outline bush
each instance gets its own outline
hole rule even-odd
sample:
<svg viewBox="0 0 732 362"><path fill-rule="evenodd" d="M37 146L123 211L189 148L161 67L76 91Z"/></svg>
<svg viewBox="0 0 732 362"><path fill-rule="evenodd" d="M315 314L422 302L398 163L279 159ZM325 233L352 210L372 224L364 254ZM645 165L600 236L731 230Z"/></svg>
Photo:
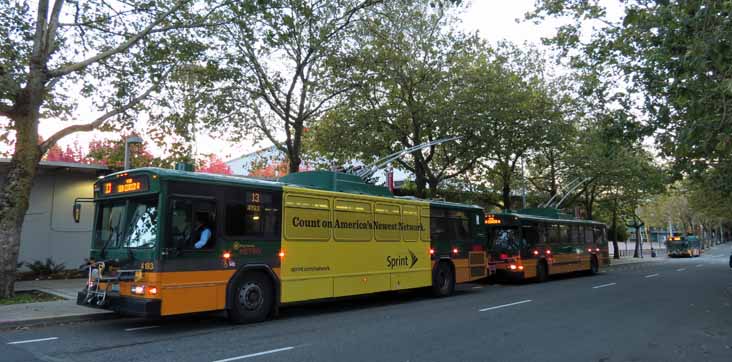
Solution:
<svg viewBox="0 0 732 362"><path fill-rule="evenodd" d="M56 264L51 258L47 258L44 262L36 260L32 263L28 263L27 266L31 271L34 278L41 278L48 277L60 273L64 271L65 267L64 263Z"/></svg>

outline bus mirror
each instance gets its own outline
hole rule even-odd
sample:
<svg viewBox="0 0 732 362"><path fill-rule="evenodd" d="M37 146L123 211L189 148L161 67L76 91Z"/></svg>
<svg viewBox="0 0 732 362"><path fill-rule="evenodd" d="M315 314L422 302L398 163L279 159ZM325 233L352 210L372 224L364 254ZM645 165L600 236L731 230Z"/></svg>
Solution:
<svg viewBox="0 0 732 362"><path fill-rule="evenodd" d="M77 202L73 204L73 218L75 223L79 223L80 222L81 212L81 204Z"/></svg>

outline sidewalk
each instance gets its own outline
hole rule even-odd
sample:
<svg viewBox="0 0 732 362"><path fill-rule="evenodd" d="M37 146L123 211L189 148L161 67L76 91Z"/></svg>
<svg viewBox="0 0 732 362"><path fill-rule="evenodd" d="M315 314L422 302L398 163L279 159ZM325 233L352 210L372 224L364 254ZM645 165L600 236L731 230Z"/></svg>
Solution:
<svg viewBox="0 0 732 362"><path fill-rule="evenodd" d="M66 300L8 305L0 306L0 330L4 329L44 324L91 320L116 317L115 313L105 310L100 310L76 305L76 294L84 285L87 279L70 279L66 280L52 280L22 281L16 282L16 291L38 290L64 298Z"/></svg>
<svg viewBox="0 0 732 362"><path fill-rule="evenodd" d="M619 265L624 265L637 263L648 262L654 262L666 260L667 258L666 254L657 252L657 256L655 258L651 257L651 252L644 249L643 258L635 258L631 255L627 256L621 256L620 259L614 259L612 252L610 255L610 266Z"/></svg>

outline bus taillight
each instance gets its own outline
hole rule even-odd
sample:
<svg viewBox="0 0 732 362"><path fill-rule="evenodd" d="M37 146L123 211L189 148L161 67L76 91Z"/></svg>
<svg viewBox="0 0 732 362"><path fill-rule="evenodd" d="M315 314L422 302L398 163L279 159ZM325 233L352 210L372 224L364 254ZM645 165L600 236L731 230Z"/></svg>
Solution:
<svg viewBox="0 0 732 362"><path fill-rule="evenodd" d="M279 251L278 255L280 258L284 258L285 254L284 250L280 250L280 253Z"/></svg>
<svg viewBox="0 0 732 362"><path fill-rule="evenodd" d="M430 255L434 255L435 251L433 248L430 248L429 251Z"/></svg>

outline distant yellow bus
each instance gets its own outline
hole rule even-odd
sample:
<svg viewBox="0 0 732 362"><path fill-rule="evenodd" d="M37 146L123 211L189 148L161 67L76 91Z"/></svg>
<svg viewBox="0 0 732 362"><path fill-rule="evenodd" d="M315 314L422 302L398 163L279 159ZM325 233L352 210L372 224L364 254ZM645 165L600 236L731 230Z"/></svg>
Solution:
<svg viewBox="0 0 732 362"><path fill-rule="evenodd" d="M234 322L257 322L274 314L280 305L303 301L426 287L440 297L452 294L457 284L486 277L485 235L482 208L468 205L395 197L385 188L365 183L354 175L319 171L290 174L278 182L153 168L144 168L109 175L95 183L95 220L88 282L77 298L78 304L142 316L163 316L225 309ZM196 248L206 227L212 236L201 248Z"/></svg>
<svg viewBox="0 0 732 362"><path fill-rule="evenodd" d="M668 237L666 242L667 246L667 255L670 257L698 257L702 254L701 241L696 235L682 235L676 234Z"/></svg>

